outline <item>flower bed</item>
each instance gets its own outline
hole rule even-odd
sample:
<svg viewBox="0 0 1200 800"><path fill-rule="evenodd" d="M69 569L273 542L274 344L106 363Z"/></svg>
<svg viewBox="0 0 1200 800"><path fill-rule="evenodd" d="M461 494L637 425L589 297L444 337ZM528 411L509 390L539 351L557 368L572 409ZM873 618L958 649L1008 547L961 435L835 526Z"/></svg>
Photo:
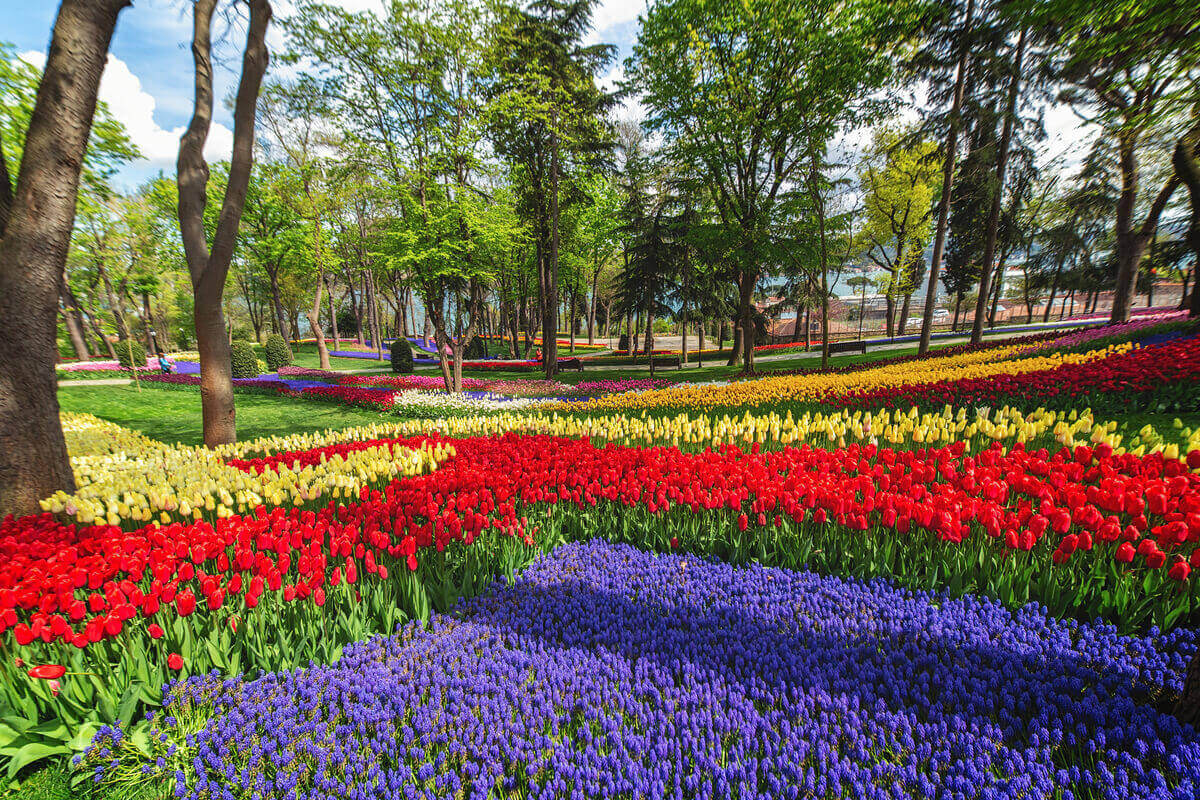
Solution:
<svg viewBox="0 0 1200 800"><path fill-rule="evenodd" d="M178 781L175 797L247 796L296 798L520 795L532 797L1071 797L1118 789L1128 797L1190 797L1200 793L1200 743L1194 733L1146 701L1182 689L1181 669L1197 646L1194 634L1124 638L1108 627L1062 622L1033 607L1012 615L994 602L899 590L882 581L863 583L775 569L730 567L683 556L654 556L625 546L570 545L528 567L512 586L500 584L456 613L348 648L337 664L243 680L199 677L173 684L143 746L113 728L102 731L84 762L97 782Z"/></svg>
<svg viewBox="0 0 1200 800"><path fill-rule="evenodd" d="M596 447L588 440L512 434L450 440L455 454L431 473L395 480L388 451L437 448L441 438L371 440L415 427L466 430L484 418L415 420L340 434L252 443L212 453L227 460L195 474L214 483L201 502L179 492L195 484L182 447L155 452L149 440L88 424L78 441L100 460L82 474L80 498L96 497L93 518L154 521L130 531L111 524L74 527L45 516L0 522L0 645L29 664L63 665L56 688L0 659L7 703L33 726L20 742L48 747L82 746L99 723L158 701L157 687L169 674L284 667L335 659L345 645L476 593L496 573L511 573L536 553L573 539L603 538L664 551L679 549L738 562L756 561L844 575L888 576L910 587L988 594L1012 608L1036 599L1052 613L1108 617L1127 630L1177 626L1196 614L1189 587L1200 538L1200 475L1175 458L1114 453L1105 443L1110 427L1044 413L1020 420L1011 413L974 417L943 415L849 415L788 423L776 419L708 420L720 434L756 443L747 451L730 448L690 455L675 448ZM906 450L850 445L827 450L805 446L758 452L757 441L767 430L775 441L805 432L864 438L878 435L906 439ZM1074 440L1089 429L1100 445L1050 453L986 441ZM650 419L639 422L648 434L672 435L670 427ZM199 521L161 523L163 510L183 521L185 500ZM608 435L634 432L633 420L613 420ZM571 420L576 436L598 422ZM541 416L542 421L567 426L566 418ZM119 460L120 446L140 454ZM928 447L945 436L953 445ZM98 686L87 674L108 676Z"/></svg>
<svg viewBox="0 0 1200 800"><path fill-rule="evenodd" d="M239 392L263 394L277 394L289 392L290 388L286 382L274 378L261 376L257 378L240 379L236 378L232 380L234 390ZM158 373L141 378L144 382L158 384L166 388L193 387L199 387L201 381L200 374L164 374Z"/></svg>
<svg viewBox="0 0 1200 800"><path fill-rule="evenodd" d="M790 403L820 403L836 407L866 408L940 404L1024 404L1031 407L1050 402L1057 408L1073 408L1085 399L1094 409L1113 410L1194 410L1200 407L1200 393L1193 390L1200 377L1200 336L1139 349L1127 344L1081 353L1023 353L1023 344L965 352L912 362L881 362L853 372L776 376L742 381L726 386L680 386L661 390L598 397L577 407L585 411L679 408L705 409L754 407Z"/></svg>
<svg viewBox="0 0 1200 800"><path fill-rule="evenodd" d="M937 405L942 403L1043 405L1063 409L1075 408L1082 400L1099 410L1145 411L1150 410L1191 411L1200 410L1200 337L1193 337L1146 348L1130 349L1117 347L1103 357L1079 361L1068 360L1053 367L1024 371L1000 372L980 378L969 377L918 384L848 391L824 399L843 407L901 407Z"/></svg>

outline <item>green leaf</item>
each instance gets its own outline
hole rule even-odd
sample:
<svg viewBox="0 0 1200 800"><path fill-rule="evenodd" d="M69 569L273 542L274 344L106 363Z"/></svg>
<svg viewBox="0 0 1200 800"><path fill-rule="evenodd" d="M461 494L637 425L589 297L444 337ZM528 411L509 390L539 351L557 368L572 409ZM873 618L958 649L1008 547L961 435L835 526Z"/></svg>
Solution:
<svg viewBox="0 0 1200 800"><path fill-rule="evenodd" d="M22 747L9 759L7 773L8 778L12 778L23 768L38 761L55 756L67 755L71 753L70 749L61 745L52 746L39 743L30 743Z"/></svg>
<svg viewBox="0 0 1200 800"><path fill-rule="evenodd" d="M82 751L88 747L99 730L101 726L93 722L85 722L76 729L72 738L66 742L66 746L75 751Z"/></svg>

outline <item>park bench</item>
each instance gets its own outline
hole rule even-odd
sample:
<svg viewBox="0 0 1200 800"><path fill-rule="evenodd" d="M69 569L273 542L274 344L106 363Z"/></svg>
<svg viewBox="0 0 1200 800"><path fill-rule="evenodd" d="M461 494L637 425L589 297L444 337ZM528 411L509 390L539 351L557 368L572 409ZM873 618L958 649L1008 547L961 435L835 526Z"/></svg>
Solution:
<svg viewBox="0 0 1200 800"><path fill-rule="evenodd" d="M866 353L866 342L863 340L850 340L852 341L834 342L830 342L829 347L829 351L830 355L841 353L853 352Z"/></svg>

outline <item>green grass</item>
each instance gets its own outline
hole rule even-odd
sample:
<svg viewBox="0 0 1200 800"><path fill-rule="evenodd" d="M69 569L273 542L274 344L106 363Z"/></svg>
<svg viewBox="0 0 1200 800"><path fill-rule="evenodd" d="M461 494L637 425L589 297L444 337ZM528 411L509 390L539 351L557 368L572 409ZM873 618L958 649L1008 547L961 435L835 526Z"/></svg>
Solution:
<svg viewBox="0 0 1200 800"><path fill-rule="evenodd" d="M384 351L385 361L380 361L372 359L330 357L330 368L336 370L358 370L382 367L388 366L387 351ZM293 365L306 368L315 369L320 368L319 356L315 344L292 345L293 355ZM263 347L255 347L259 358L265 359L265 352ZM326 343L330 350L336 349L331 339Z"/></svg>
<svg viewBox="0 0 1200 800"><path fill-rule="evenodd" d="M699 382L730 378L741 372L742 364L726 366L726 358L711 354L705 356L700 367L691 365L681 369L658 367L655 371L655 378L666 378L683 382ZM557 380L573 385L582 381L649 378L649 369L645 366L590 368L585 363L584 372L567 371L558 373ZM915 346L890 350L869 351L865 354L851 354L832 356L829 360L829 367L838 367L867 362L884 362L897 357L915 354L918 350ZM766 361L757 360L757 368L764 372L795 369L817 369L820 365L819 351ZM497 370L465 370L463 376L479 378L508 379L541 378L541 371L525 372ZM438 372L438 367L418 367L417 372L433 374ZM942 344L930 348L936 350L952 345ZM693 355L690 365L698 363Z"/></svg>
<svg viewBox="0 0 1200 800"><path fill-rule="evenodd" d="M86 412L135 430L160 441L196 445L203 443L199 390L169 389L143 386L140 394L133 385L120 386L86 386L60 387L57 395L62 411ZM235 396L238 438L242 440L328 429L339 429L374 423L398 417L338 405L265 395L239 393Z"/></svg>

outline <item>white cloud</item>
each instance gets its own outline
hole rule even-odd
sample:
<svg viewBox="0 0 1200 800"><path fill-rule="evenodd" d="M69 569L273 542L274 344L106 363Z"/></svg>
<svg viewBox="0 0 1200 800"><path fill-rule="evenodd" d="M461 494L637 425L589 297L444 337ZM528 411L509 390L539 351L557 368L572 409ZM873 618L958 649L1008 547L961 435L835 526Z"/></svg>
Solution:
<svg viewBox="0 0 1200 800"><path fill-rule="evenodd" d="M185 130L185 125L166 130L155 121L156 99L144 90L140 80L121 59L109 54L99 91L99 99L106 103L113 117L124 125L130 138L143 154L144 160L134 163L138 166L172 171L178 154L180 138ZM230 158L232 148L232 130L219 123L214 123L210 130L204 154L210 162ZM39 68L44 64L44 53L30 51L19 55L23 60Z"/></svg>
<svg viewBox="0 0 1200 800"><path fill-rule="evenodd" d="M594 27L597 31L616 25L634 21L647 9L647 0L604 0L595 11L593 18Z"/></svg>

